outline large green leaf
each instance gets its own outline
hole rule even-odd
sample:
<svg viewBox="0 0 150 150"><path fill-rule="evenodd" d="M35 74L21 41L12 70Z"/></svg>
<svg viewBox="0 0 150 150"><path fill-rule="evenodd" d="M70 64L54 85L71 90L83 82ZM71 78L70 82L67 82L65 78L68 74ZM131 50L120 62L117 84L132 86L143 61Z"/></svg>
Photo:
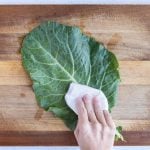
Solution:
<svg viewBox="0 0 150 150"><path fill-rule="evenodd" d="M40 106L46 110L53 112L57 116L64 120L64 121L69 128L73 130L75 128L77 120L77 115L65 104L64 96L71 82L76 82L90 86L102 90L108 99L110 112L115 103L116 95L117 91L118 83L120 79L118 69L118 63L116 58L113 53L109 52L102 44L98 42L94 39L83 34L79 28L64 25L54 22L49 21L43 23L39 26L31 31L25 38L23 42L22 52L22 56L23 64L30 76L33 81L33 87L36 98Z"/></svg>

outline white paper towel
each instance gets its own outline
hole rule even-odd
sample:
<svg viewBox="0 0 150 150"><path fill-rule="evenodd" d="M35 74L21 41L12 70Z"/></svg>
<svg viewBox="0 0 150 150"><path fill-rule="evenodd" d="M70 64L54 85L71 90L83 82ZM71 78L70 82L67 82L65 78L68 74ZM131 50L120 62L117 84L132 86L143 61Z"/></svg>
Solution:
<svg viewBox="0 0 150 150"><path fill-rule="evenodd" d="M108 102L106 97L102 91L88 86L75 83L71 83L69 88L65 96L65 99L68 106L77 114L78 114L76 106L76 102L77 98L82 97L87 94L91 97L98 96L100 100L101 105L101 109L104 110L108 110Z"/></svg>

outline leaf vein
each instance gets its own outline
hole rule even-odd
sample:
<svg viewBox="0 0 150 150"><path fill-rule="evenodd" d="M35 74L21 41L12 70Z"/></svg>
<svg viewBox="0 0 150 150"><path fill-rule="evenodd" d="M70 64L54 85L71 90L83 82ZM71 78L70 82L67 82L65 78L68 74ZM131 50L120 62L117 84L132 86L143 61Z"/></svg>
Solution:
<svg viewBox="0 0 150 150"><path fill-rule="evenodd" d="M42 50L50 56L57 64L60 68L60 70L61 68L64 73L65 71L65 73L73 82L77 83L76 79L72 77L68 71L66 71L66 70L54 57L46 50L45 49L37 39L35 39L31 34L31 36L34 40L34 41L38 43Z"/></svg>

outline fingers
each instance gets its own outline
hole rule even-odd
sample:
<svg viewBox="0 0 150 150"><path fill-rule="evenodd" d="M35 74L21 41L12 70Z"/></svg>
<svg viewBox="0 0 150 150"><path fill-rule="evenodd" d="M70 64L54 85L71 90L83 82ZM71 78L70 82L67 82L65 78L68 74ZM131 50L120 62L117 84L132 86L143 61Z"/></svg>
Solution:
<svg viewBox="0 0 150 150"><path fill-rule="evenodd" d="M106 121L103 113L103 109L102 111L100 101L98 96L97 96L93 98L93 105L95 114L98 121L100 123L104 126L108 125L106 123Z"/></svg>
<svg viewBox="0 0 150 150"><path fill-rule="evenodd" d="M95 123L93 122L97 122L97 121L93 107L92 102L92 101L88 95L85 95L83 98L84 104L88 115L88 119L89 121Z"/></svg>
<svg viewBox="0 0 150 150"><path fill-rule="evenodd" d="M107 124L109 127L114 129L115 127L115 125L110 114L107 110L102 111L104 112L104 116Z"/></svg>
<svg viewBox="0 0 150 150"><path fill-rule="evenodd" d="M101 108L101 104L99 98L100 97L94 97L93 100L93 104L92 106L92 101L88 95L86 95L82 98L79 98L77 101L78 118L78 124L82 123L82 124L86 122L87 123L88 121L93 122L97 122L97 121L103 125L104 126L109 126L111 128L115 128L115 125L113 121L111 116L107 110L102 110Z"/></svg>
<svg viewBox="0 0 150 150"><path fill-rule="evenodd" d="M78 113L78 120L77 125L74 131L75 136L77 137L79 133L79 129L83 130L82 129L82 127L85 127L85 123L87 126L88 122L88 115L83 101L82 98L78 98L76 102L76 105Z"/></svg>
<svg viewBox="0 0 150 150"><path fill-rule="evenodd" d="M86 109L84 105L84 101L83 103L82 98L78 98L77 100L76 107L77 105L78 117L78 125L81 121L81 123L84 123L88 121L88 117Z"/></svg>

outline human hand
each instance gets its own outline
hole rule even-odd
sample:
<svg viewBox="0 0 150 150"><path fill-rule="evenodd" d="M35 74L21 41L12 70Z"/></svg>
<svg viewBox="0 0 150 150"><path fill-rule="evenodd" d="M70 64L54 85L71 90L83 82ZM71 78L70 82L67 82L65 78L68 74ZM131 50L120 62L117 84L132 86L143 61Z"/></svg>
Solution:
<svg viewBox="0 0 150 150"><path fill-rule="evenodd" d="M78 115L78 122L76 128L74 132L76 139L81 149L82 150L111 150L113 146L115 135L115 125L111 117L111 116L107 110L102 110L101 107L100 101L98 97L94 97L92 101L88 95L86 95L82 98L79 98L77 101Z"/></svg>

